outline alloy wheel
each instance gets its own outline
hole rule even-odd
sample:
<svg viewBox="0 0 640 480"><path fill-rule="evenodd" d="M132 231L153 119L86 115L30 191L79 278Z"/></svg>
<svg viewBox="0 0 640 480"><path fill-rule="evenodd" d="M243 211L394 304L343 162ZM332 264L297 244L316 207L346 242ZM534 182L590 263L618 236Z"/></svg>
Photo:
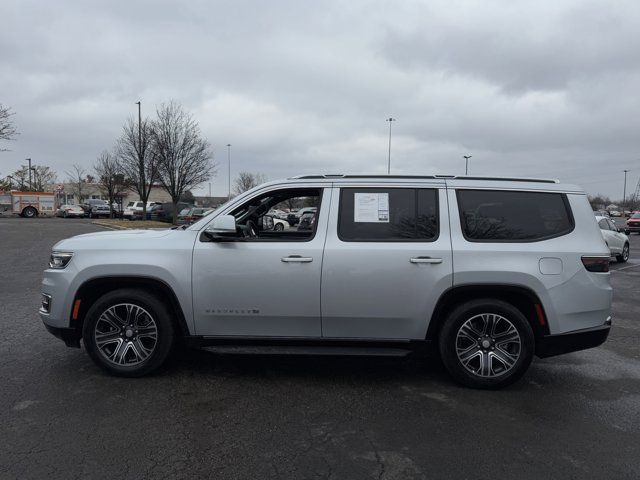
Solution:
<svg viewBox="0 0 640 480"><path fill-rule="evenodd" d="M518 331L511 321L501 315L489 313L482 313L474 316L465 321L459 329L456 336L456 350L457 358L466 370L477 376L489 378L500 376L511 370L519 359L522 349L522 342Z"/></svg>
<svg viewBox="0 0 640 480"><path fill-rule="evenodd" d="M108 362L118 366L133 366L141 363L148 359L155 349L158 338L158 329L155 321L148 311L138 305L127 303L121 303L110 307L101 314L96 323L94 330L94 338L96 346L100 353Z"/></svg>

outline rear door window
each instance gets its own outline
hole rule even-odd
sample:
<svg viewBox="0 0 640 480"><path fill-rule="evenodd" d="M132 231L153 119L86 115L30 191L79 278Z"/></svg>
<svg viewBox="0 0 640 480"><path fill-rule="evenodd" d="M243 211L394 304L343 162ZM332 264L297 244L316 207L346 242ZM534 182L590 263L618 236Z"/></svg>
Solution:
<svg viewBox="0 0 640 480"><path fill-rule="evenodd" d="M341 188L338 228L338 235L341 240L357 242L390 241L435 241L439 236L437 189L391 188Z"/></svg>
<svg viewBox="0 0 640 480"><path fill-rule="evenodd" d="M479 242L528 242L544 240L567 234L573 230L574 223L566 195L558 193L487 190L456 190L463 234L467 240Z"/></svg>

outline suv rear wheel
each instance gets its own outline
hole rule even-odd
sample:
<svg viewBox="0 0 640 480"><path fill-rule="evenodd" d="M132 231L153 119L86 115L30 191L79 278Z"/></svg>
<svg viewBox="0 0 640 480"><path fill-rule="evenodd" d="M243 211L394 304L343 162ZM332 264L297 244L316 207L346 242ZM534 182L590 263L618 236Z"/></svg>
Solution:
<svg viewBox="0 0 640 480"><path fill-rule="evenodd" d="M450 312L440 332L439 345L443 363L455 380L467 386L484 389L494 389L504 387L518 380L528 368L532 360L534 351L534 338L532 330L527 320L519 310L510 304L496 299L479 299L464 303Z"/></svg>
<svg viewBox="0 0 640 480"><path fill-rule="evenodd" d="M112 374L129 377L136 377L148 374L159 368L170 354L174 341L174 327L165 305L162 300L144 290L134 289L120 289L105 294L92 305L86 315L83 327L83 341L88 353L94 362Z"/></svg>

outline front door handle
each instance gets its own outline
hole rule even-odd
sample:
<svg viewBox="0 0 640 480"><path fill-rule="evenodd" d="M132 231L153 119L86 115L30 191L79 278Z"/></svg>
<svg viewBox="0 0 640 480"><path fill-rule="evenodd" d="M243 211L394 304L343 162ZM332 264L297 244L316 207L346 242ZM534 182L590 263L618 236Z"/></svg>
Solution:
<svg viewBox="0 0 640 480"><path fill-rule="evenodd" d="M313 261L313 257L303 257L299 255L289 255L291 256L281 258L281 261L287 263L308 263Z"/></svg>
<svg viewBox="0 0 640 480"><path fill-rule="evenodd" d="M434 258L426 256L417 256L419 257L414 257L410 258L410 262L416 264L424 263L427 264L439 264L443 262L442 258Z"/></svg>

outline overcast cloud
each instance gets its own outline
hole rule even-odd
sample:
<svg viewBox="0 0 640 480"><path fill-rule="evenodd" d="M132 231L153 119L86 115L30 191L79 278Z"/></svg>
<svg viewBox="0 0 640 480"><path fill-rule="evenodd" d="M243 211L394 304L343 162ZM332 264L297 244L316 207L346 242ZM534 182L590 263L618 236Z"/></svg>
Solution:
<svg viewBox="0 0 640 480"><path fill-rule="evenodd" d="M111 147L127 117L138 113L135 101L142 100L143 114L152 114L156 104L175 98L195 114L220 163L212 194L226 195L226 143L232 143L232 176L241 170L264 173L271 179L306 173L386 173L388 129L385 119L393 115L392 174L464 174L463 154L471 155L470 174L555 177L616 198L622 197L623 169L631 169L627 190L632 192L640 176L640 6L637 2L595 1L362 2L302 1L119 1L97 2L0 0L0 102L13 108L20 135L0 157L0 175L7 175L29 157L36 163L53 166L61 180L74 162L90 168L101 150Z"/></svg>

